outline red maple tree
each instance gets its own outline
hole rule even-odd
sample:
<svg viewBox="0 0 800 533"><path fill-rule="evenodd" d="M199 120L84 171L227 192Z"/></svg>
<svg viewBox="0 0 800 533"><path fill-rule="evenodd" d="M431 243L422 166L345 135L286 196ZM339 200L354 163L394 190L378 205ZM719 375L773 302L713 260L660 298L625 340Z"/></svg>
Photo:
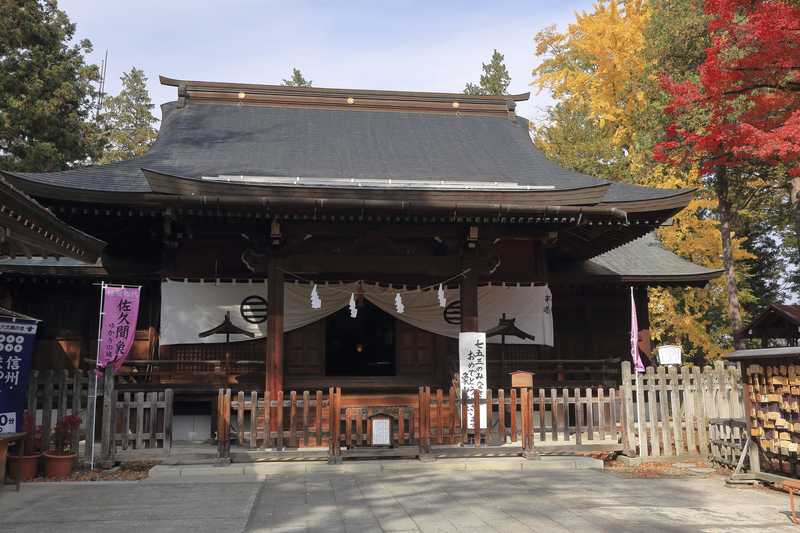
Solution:
<svg viewBox="0 0 800 533"><path fill-rule="evenodd" d="M678 163L689 161L697 164L716 196L727 282L726 290L732 330L737 333L742 326L732 250L732 227L738 212L765 184L756 182L769 174L754 169L783 165L794 178L795 217L798 235L800 235L800 187L800 4L795 0L705 0L705 11L709 18L708 28L710 43L696 80L677 81L665 76L661 81L671 100L665 110L675 120L667 126L665 140L655 146L654 155L657 160ZM765 185L777 188L787 187L785 182Z"/></svg>
<svg viewBox="0 0 800 533"><path fill-rule="evenodd" d="M706 0L705 9L710 18L708 26L711 40L697 80L676 82L666 77L661 81L672 99L666 111L680 119L668 127L666 140L656 146L656 157L661 160L690 158L701 163L703 172L714 172L721 168L757 164L784 164L792 175L800 176L800 5L789 0ZM691 115L696 119L687 122L686 118Z"/></svg>

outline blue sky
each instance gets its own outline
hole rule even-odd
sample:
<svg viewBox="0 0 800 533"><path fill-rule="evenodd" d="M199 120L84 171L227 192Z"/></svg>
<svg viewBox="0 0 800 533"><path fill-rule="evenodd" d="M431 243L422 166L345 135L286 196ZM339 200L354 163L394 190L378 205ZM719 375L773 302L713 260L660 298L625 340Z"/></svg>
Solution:
<svg viewBox="0 0 800 533"><path fill-rule="evenodd" d="M591 10L591 0L480 2L453 1L405 2L360 1L280 2L248 0L216 1L194 0L60 0L60 6L77 26L76 38L90 38L96 50L90 58L99 63L106 48L109 54L107 92L117 93L121 73L136 65L148 75L151 98L157 105L175 98L175 88L159 86L158 74L185 79L258 83L279 83L297 66L315 86L460 92L468 81L478 82L481 63L488 61L494 47L503 53L512 78L510 93L530 91L531 71L536 62L533 52L533 35L551 23L563 28L574 19L575 11ZM518 106L519 114L535 119L550 101L547 95L533 92L531 101Z"/></svg>

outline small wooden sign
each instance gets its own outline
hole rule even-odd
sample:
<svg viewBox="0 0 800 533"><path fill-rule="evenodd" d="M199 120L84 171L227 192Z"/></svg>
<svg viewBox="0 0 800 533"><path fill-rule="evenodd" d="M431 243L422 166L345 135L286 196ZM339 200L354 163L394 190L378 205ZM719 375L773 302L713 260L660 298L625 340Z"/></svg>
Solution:
<svg viewBox="0 0 800 533"><path fill-rule="evenodd" d="M369 418L371 425L370 441L372 446L379 447L392 447L392 421L395 418L392 413L380 412L371 415Z"/></svg>
<svg viewBox="0 0 800 533"><path fill-rule="evenodd" d="M518 370L510 373L511 377L511 384L512 388L533 388L533 380L534 374L533 372L525 371Z"/></svg>

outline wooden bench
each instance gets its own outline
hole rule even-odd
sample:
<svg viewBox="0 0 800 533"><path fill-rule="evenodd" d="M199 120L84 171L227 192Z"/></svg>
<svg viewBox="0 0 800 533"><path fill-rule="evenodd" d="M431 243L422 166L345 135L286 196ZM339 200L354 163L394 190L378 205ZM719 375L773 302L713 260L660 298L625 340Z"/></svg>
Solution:
<svg viewBox="0 0 800 533"><path fill-rule="evenodd" d="M796 514L795 509L796 509L795 502L795 491L800 490L800 480L795 480L791 479L782 481L782 487L788 491L789 497L790 516L791 520L794 524L800 523Z"/></svg>

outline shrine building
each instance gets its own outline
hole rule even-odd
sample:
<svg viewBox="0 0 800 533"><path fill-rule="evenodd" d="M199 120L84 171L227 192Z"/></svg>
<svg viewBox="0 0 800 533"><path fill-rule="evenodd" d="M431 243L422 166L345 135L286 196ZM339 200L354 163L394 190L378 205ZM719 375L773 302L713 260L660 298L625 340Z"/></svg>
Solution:
<svg viewBox="0 0 800 533"><path fill-rule="evenodd" d="M159 138L146 154L126 161L44 173L2 172L4 190L27 200L34 216L58 225L83 247L65 251L54 245L2 247L0 305L42 319L34 359L35 369L94 367L100 281L143 286L137 334L130 360L118 376L121 388L144 390L170 385L178 402L213 398L219 386L275 391L326 389L332 385L363 396L409 393L420 386L447 387L458 380L458 332L488 331L487 376L489 388L508 387L512 370L535 371L535 386L613 386L618 383L620 362L628 357L632 286L638 313L640 349L650 354L647 287L698 287L720 274L684 260L661 246L653 232L690 203L693 190L648 188L600 179L556 166L532 144L529 122L515 113L515 105L530 95L472 96L461 94L314 88L175 80L162 77L160 83L177 88L177 99L163 105Z"/></svg>

